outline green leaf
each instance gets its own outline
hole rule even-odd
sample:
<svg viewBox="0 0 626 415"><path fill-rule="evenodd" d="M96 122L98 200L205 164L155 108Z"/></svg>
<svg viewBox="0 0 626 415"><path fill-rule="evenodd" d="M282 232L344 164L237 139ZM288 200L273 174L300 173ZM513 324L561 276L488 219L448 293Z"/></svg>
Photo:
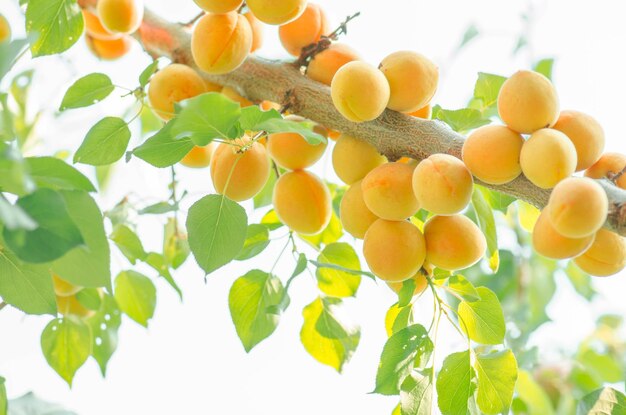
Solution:
<svg viewBox="0 0 626 415"><path fill-rule="evenodd" d="M349 297L355 295L359 287L361 280L361 276L352 272L346 272L333 268L317 267L316 274L319 289L327 295L335 297ZM318 263L327 264L333 264L345 268L360 271L360 262L358 256L352 247L346 243L332 243L324 248L320 253L318 257Z"/></svg>
<svg viewBox="0 0 626 415"><path fill-rule="evenodd" d="M343 235L343 228L340 220L335 212L333 211L331 216L331 220L325 229L321 232L317 234L313 235L303 235L299 234L300 238L318 248L319 248L323 245L327 245L338 241Z"/></svg>
<svg viewBox="0 0 626 415"><path fill-rule="evenodd" d="M272 204L273 193L277 178L273 168L270 172L270 175L262 190L253 197L253 202L255 210L262 207L268 206ZM252 107L245 107L248 108L254 108Z"/></svg>
<svg viewBox="0 0 626 415"><path fill-rule="evenodd" d="M83 238L79 229L70 216L63 198L59 193L49 189L40 189L31 194L18 199L17 205L39 225L35 230L25 230L21 229L13 230L5 228L3 232L3 236L6 243L20 259L26 262L37 263L49 262L61 257L71 249L83 244Z"/></svg>
<svg viewBox="0 0 626 415"><path fill-rule="evenodd" d="M92 73L81 78L74 83L67 91L64 97L59 110L63 111L67 109L72 109L90 106L101 101L111 94L115 88L110 79L107 75L100 73Z"/></svg>
<svg viewBox="0 0 626 415"><path fill-rule="evenodd" d="M304 322L300 334L300 339L307 352L319 362L341 372L345 363L349 361L357 347L360 339L360 328L352 327L342 322L335 316L333 308L341 301L337 299L329 299L318 298L303 309Z"/></svg>
<svg viewBox="0 0 626 415"><path fill-rule="evenodd" d="M82 163L96 166L112 164L122 158L126 150L131 137L131 133L126 122L122 119L117 117L106 117L97 123L90 129L81 145L76 152L73 159L74 163Z"/></svg>
<svg viewBox="0 0 626 415"><path fill-rule="evenodd" d="M175 212L179 209L179 205L177 203L173 203L168 201L163 201L165 202L160 202L153 204L141 209L137 213L141 215L147 215L151 214L155 215L159 215L171 212Z"/></svg>
<svg viewBox="0 0 626 415"><path fill-rule="evenodd" d="M480 190L483 196L487 201L490 206L495 210L499 211L505 214L507 214L508 206L517 200L513 197L503 193L492 190L479 185L475 185L475 188Z"/></svg>
<svg viewBox="0 0 626 415"><path fill-rule="evenodd" d="M65 51L71 47L82 35L84 24L80 8L76 0L29 0L26 12L26 30L29 34L33 33L37 33L38 37L31 41L31 53L36 57L60 53Z"/></svg>
<svg viewBox="0 0 626 415"><path fill-rule="evenodd" d="M461 275L452 275L448 280L447 284L444 288L460 297L463 300L469 302L477 301L481 298L476 289L471 282Z"/></svg>
<svg viewBox="0 0 626 415"><path fill-rule="evenodd" d="M626 396L622 393L610 387L605 387L605 388L597 390L583 397L579 403L577 409L577 415L622 415L626 414Z"/></svg>
<svg viewBox="0 0 626 415"><path fill-rule="evenodd" d="M433 391L432 378L431 373L423 374L417 371L412 371L406 378L402 385L400 393L401 405L401 415L432 415L432 403ZM428 372L432 372L431 368Z"/></svg>
<svg viewBox="0 0 626 415"><path fill-rule="evenodd" d="M158 60L155 60L149 64L141 73L139 77L140 87L143 88L150 82L150 79L155 72L157 71L159 63Z"/></svg>
<svg viewBox="0 0 626 415"><path fill-rule="evenodd" d="M597 294L592 284L592 277L588 274L583 271L579 268L571 261L570 261L565 269L565 273L577 293L586 299L590 300Z"/></svg>
<svg viewBox="0 0 626 415"><path fill-rule="evenodd" d="M436 381L436 388L438 396L438 407L443 415L449 415L466 414L468 410L468 401L473 392L472 381L473 376L470 364L470 351L466 351L451 354L445 358L440 372Z"/></svg>
<svg viewBox="0 0 626 415"><path fill-rule="evenodd" d="M93 311L99 311L102 301L101 294L102 296L102 291L97 288L83 288L75 294L77 301L86 308Z"/></svg>
<svg viewBox="0 0 626 415"><path fill-rule="evenodd" d="M254 130L265 131L269 134L276 133L290 132L297 133L303 136L307 143L314 145L327 142L327 139L323 136L313 131L314 124L308 121L300 122L282 118L271 118L257 125Z"/></svg>
<svg viewBox="0 0 626 415"><path fill-rule="evenodd" d="M252 270L234 282L229 294L229 307L232 319L238 335L247 353L251 351L256 345L273 333L278 325L280 317L278 314L267 312L270 308L279 305L285 293L281 281L275 276L259 270Z"/></svg>
<svg viewBox="0 0 626 415"><path fill-rule="evenodd" d="M109 237L116 245L128 260L134 265L135 265L138 260L143 261L147 255L147 254L140 239L135 232L125 225L119 224L114 227L113 231Z"/></svg>
<svg viewBox="0 0 626 415"><path fill-rule="evenodd" d="M402 285L398 294L398 302L400 307L404 307L408 305L413 297L415 290L416 286L416 282L414 278L410 278L402 282Z"/></svg>
<svg viewBox="0 0 626 415"><path fill-rule="evenodd" d="M26 39L15 39L9 42L0 42L0 80L2 80L7 73L12 69L16 61L28 44L36 39L37 35L31 35Z"/></svg>
<svg viewBox="0 0 626 415"><path fill-rule="evenodd" d="M396 303L390 307L386 314L385 319L385 326L386 332L388 337L407 327L410 323L412 319L412 306L406 306L402 307L397 303Z"/></svg>
<svg viewBox="0 0 626 415"><path fill-rule="evenodd" d="M309 260L309 263L313 264L318 268L325 268L343 272L346 273L358 275L366 276L372 279L372 280L376 280L376 277L371 272L352 269L343 267L339 265L329 263L325 263L313 260Z"/></svg>
<svg viewBox="0 0 626 415"><path fill-rule="evenodd" d="M91 329L92 333L92 349L91 354L99 365L102 375L105 376L108 362L111 357L117 348L118 340L118 331L121 324L121 313L114 298L107 294L102 299L100 308L95 314L86 320Z"/></svg>
<svg viewBox="0 0 626 415"><path fill-rule="evenodd" d="M4 197L0 195L0 224L4 225L4 227L10 230L33 230L37 228L37 223L21 208L8 202Z"/></svg>
<svg viewBox="0 0 626 415"><path fill-rule="evenodd" d="M186 260L190 253L189 245L186 234L179 229L178 222L175 218L169 218L165 226L164 233L163 255L166 263L174 269L178 269Z"/></svg>
<svg viewBox="0 0 626 415"><path fill-rule="evenodd" d="M2 181L2 186L6 186L9 182L12 189L19 189L16 193L21 194L29 193L35 190L35 186L27 171L26 165L18 148L17 143L5 143L0 140L0 177Z"/></svg>
<svg viewBox="0 0 626 415"><path fill-rule="evenodd" d="M469 43L479 35L479 32L477 28L474 24L470 24L464 33L464 34L458 48L459 50L461 49Z"/></svg>
<svg viewBox="0 0 626 415"><path fill-rule="evenodd" d="M499 261L498 244L496 224L494 215L490 205L488 204L481 191L477 189L473 190L471 202L473 207L480 227L487 240L487 248L486 257L493 272L497 272L499 265Z"/></svg>
<svg viewBox="0 0 626 415"><path fill-rule="evenodd" d="M261 224L265 226L271 231L281 228L283 225L276 213L275 210L271 209L264 215L260 222Z"/></svg>
<svg viewBox="0 0 626 415"><path fill-rule="evenodd" d="M49 365L71 386L73 378L76 372L85 362L91 353L91 332L89 326L81 320L72 318L53 319L44 329L41 336L41 345L43 353Z"/></svg>
<svg viewBox="0 0 626 415"><path fill-rule="evenodd" d="M533 70L537 72L542 74L551 80L553 71L554 59L552 58L546 58L540 60L533 66Z"/></svg>
<svg viewBox="0 0 626 415"><path fill-rule="evenodd" d="M32 157L24 159L29 170L31 178L33 179L38 187L45 187L57 190L80 190L88 192L96 192L95 188L88 178L76 169L58 158L52 157Z"/></svg>
<svg viewBox="0 0 626 415"><path fill-rule="evenodd" d="M423 360L428 360L434 348L426 330L422 325L415 324L398 331L388 339L383 349L380 360L376 377L376 386L374 392L385 395L397 395L404 380L413 370L416 359Z"/></svg>
<svg viewBox="0 0 626 415"><path fill-rule="evenodd" d="M437 119L442 121L449 125L455 132L465 132L490 123L490 119L483 118L482 114L478 110L471 108L467 108L455 110L448 110L441 108L438 104L433 108L432 119Z"/></svg>
<svg viewBox="0 0 626 415"><path fill-rule="evenodd" d="M147 264L159 273L177 293L182 302L183 296L182 291L174 279L170 272L166 257L158 253L150 252L144 260L146 264Z"/></svg>
<svg viewBox="0 0 626 415"><path fill-rule="evenodd" d="M524 370L520 370L518 376L516 387L517 395L526 405L528 415L554 415L555 413L550 398L541 386L535 381L530 373Z"/></svg>
<svg viewBox="0 0 626 415"><path fill-rule="evenodd" d="M142 326L147 327L149 321L153 316L156 305L156 289L152 281L147 277L137 272L129 270L121 272L115 279L115 287L114 296L120 310Z"/></svg>
<svg viewBox="0 0 626 415"><path fill-rule="evenodd" d="M478 75L474 90L474 97L481 100L482 106L481 112L484 112L488 109L496 107L499 92L503 84L507 78L499 75L479 72Z"/></svg>
<svg viewBox="0 0 626 415"><path fill-rule="evenodd" d="M507 349L502 351L476 355L476 359L474 365L477 377L477 403L481 411L488 415L496 415L500 413L508 413L512 400L518 373L517 363L512 351Z"/></svg>
<svg viewBox="0 0 626 415"><path fill-rule="evenodd" d="M267 121L273 119L282 119L281 114L277 111L273 109L266 111L261 110L259 106L253 105L241 109L240 127L244 131L259 131L263 129L257 127Z"/></svg>
<svg viewBox="0 0 626 415"><path fill-rule="evenodd" d="M190 248L200 267L208 274L232 261L241 251L245 242L247 230L247 216L244 209L237 203L221 195L208 195L195 203L189 210L186 226L187 228Z"/></svg>
<svg viewBox="0 0 626 415"><path fill-rule="evenodd" d="M193 98L185 100L180 103L180 111L177 116L172 128L172 135L177 138L190 137L193 142L197 145L204 146L210 143L214 138L233 139L240 137L242 132L238 124L241 114L240 105L230 100L219 93L212 92L197 96Z"/></svg>
<svg viewBox="0 0 626 415"><path fill-rule="evenodd" d="M240 261L252 258L260 254L270 243L269 236L270 236L269 231L265 226L258 224L252 224L247 227L246 238L242 249L235 259Z"/></svg>
<svg viewBox="0 0 626 415"><path fill-rule="evenodd" d="M8 402L5 383L5 379L4 378L0 376L0 415L7 415L8 413Z"/></svg>
<svg viewBox="0 0 626 415"><path fill-rule="evenodd" d="M56 404L45 401L40 399L31 392L30 392L18 398L10 400L9 405L11 409L10 415L77 415L75 412L69 411Z"/></svg>
<svg viewBox="0 0 626 415"><path fill-rule="evenodd" d="M185 157L193 148L194 144L189 137L175 138L172 132L173 121L170 121L160 130L156 134L149 138L141 145L133 150L133 155L158 168L163 168L171 166L177 163Z"/></svg>
<svg viewBox="0 0 626 415"><path fill-rule="evenodd" d="M498 299L495 293L485 287L478 287L476 290L480 296L480 300L471 302L463 301L459 304L458 312L461 322L461 327L472 340L484 344L499 344L503 342L505 333L505 323L502 309Z"/></svg>

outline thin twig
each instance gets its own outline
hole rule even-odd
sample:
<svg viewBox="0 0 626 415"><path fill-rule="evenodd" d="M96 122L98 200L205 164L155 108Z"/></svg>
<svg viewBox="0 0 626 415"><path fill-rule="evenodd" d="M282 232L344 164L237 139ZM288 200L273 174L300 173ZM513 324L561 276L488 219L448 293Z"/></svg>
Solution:
<svg viewBox="0 0 626 415"><path fill-rule="evenodd" d="M193 26L196 22L206 14L205 12L200 12L199 14L194 17L190 20L184 23L181 23L182 26L187 27Z"/></svg>

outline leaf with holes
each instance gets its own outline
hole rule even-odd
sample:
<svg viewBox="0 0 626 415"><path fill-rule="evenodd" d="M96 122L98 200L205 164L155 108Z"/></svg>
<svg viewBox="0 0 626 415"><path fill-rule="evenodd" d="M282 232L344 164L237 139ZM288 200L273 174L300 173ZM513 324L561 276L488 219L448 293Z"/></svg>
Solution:
<svg viewBox="0 0 626 415"><path fill-rule="evenodd" d="M73 378L77 370L85 363L91 352L91 332L89 327L85 322L70 317L70 318L53 319L44 329L41 336L41 345L43 353L49 365L71 386Z"/></svg>
<svg viewBox="0 0 626 415"><path fill-rule="evenodd" d="M80 8L76 0L29 0L26 12L26 31L30 34L37 34L37 36L32 38L30 50L34 57L55 54L63 52L70 48L81 37L84 27L84 23Z"/></svg>

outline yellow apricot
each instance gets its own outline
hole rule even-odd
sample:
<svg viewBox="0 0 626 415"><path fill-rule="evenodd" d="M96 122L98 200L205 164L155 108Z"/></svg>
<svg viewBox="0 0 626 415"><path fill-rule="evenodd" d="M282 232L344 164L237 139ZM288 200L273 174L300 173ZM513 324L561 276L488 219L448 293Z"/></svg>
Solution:
<svg viewBox="0 0 626 415"><path fill-rule="evenodd" d="M469 171L463 162L456 157L446 154L434 154L420 162L415 168L412 178L412 184L414 192L420 207L438 215L448 215L458 213L467 207L470 201L473 189L473 180Z"/></svg>
<svg viewBox="0 0 626 415"><path fill-rule="evenodd" d="M233 12L225 14L207 14L199 20L192 34L191 47L193 58L198 67L209 74L224 74L233 71L242 64L250 52L252 45L252 30L248 21L244 16Z"/></svg>
<svg viewBox="0 0 626 415"><path fill-rule="evenodd" d="M0 43L7 42L11 41L11 28L9 23L5 16L1 15L0 16Z"/></svg>
<svg viewBox="0 0 626 415"><path fill-rule="evenodd" d="M300 170L312 166L322 157L327 146L326 142L315 145L309 144L301 134L288 132L286 133L279 133L268 135L267 149L273 160L280 166L286 169L293 170Z"/></svg>
<svg viewBox="0 0 626 415"><path fill-rule="evenodd" d="M53 286L56 296L65 297L74 295L82 289L82 287L73 284L63 279L56 274L52 274Z"/></svg>
<svg viewBox="0 0 626 415"><path fill-rule="evenodd" d="M252 43L250 53L252 53L256 51L262 47L264 39L264 32L263 25L252 13L248 11L244 15L248 21L252 30Z"/></svg>
<svg viewBox="0 0 626 415"><path fill-rule="evenodd" d="M392 162L380 165L367 174L363 180L361 186L365 203L372 213L379 217L387 220L398 221L403 220L415 214L420 208L419 203L413 191L412 185L412 181L414 166L402 163Z"/></svg>
<svg viewBox="0 0 626 415"><path fill-rule="evenodd" d="M217 146L217 143L213 142L208 145L204 146L194 146L183 158L180 162L183 165L190 168L204 168L210 165L211 158Z"/></svg>
<svg viewBox="0 0 626 415"><path fill-rule="evenodd" d="M87 10L83 9L82 11L84 22L85 28L85 32L93 38L104 40L111 40L116 39L122 36L121 34L117 33L113 33L109 31L103 26L101 21L99 17L95 14Z"/></svg>
<svg viewBox="0 0 626 415"><path fill-rule="evenodd" d="M206 12L217 14L223 14L235 11L241 7L243 0L194 0L195 3Z"/></svg>
<svg viewBox="0 0 626 415"><path fill-rule="evenodd" d="M203 78L202 79L205 85L205 92L221 92L223 88L222 86L216 83L211 82Z"/></svg>
<svg viewBox="0 0 626 415"><path fill-rule="evenodd" d="M143 4L143 0L98 0L97 5L97 13L103 26L110 32L115 33L130 34L136 31L141 24L144 12Z"/></svg>
<svg viewBox="0 0 626 415"><path fill-rule="evenodd" d="M315 55L309 64L306 74L310 78L316 81L324 84L330 86L335 75L338 70L349 62L361 60L360 55L350 47L344 44L338 43L333 43L325 50Z"/></svg>
<svg viewBox="0 0 626 415"><path fill-rule="evenodd" d="M248 0L246 3L250 10L258 19L267 24L274 25L283 25L298 18L304 11L308 0Z"/></svg>
<svg viewBox="0 0 626 415"><path fill-rule="evenodd" d="M551 193L547 208L550 221L557 232L564 236L571 238L580 238L591 235L598 231L605 223L608 212L608 198L602 187L592 179L588 178L570 177L557 184Z"/></svg>
<svg viewBox="0 0 626 415"><path fill-rule="evenodd" d="M408 115L419 118L428 119L430 119L432 115L432 108L430 104L427 104L427 105L421 108L416 111L409 113Z"/></svg>
<svg viewBox="0 0 626 415"><path fill-rule="evenodd" d="M520 156L520 165L525 176L534 184L539 187L546 189L554 187L557 183L573 174L575 170L577 162L576 150L573 144L564 134L559 131L551 129L540 129L531 135L531 137L523 144Z"/></svg>
<svg viewBox="0 0 626 415"><path fill-rule="evenodd" d="M374 120L383 113L389 101L390 88L386 79L380 70L364 62L354 61L345 65L338 70L331 83L331 95L334 106L346 119L355 122L362 122Z"/></svg>
<svg viewBox="0 0 626 415"><path fill-rule="evenodd" d="M148 93L148 97L151 105L157 115L164 120L169 120L174 117L175 113L174 105L179 102L196 96L205 92L206 88L206 84L198 73L193 69L188 66L181 64L172 64L157 72L151 79Z"/></svg>
<svg viewBox="0 0 626 415"><path fill-rule="evenodd" d="M365 203L363 196L361 185L362 181L357 181L350 186L346 191L343 196L340 203L340 219L343 226L344 230L356 238L363 239L368 229L374 221L379 218L371 212Z"/></svg>
<svg viewBox="0 0 626 415"><path fill-rule="evenodd" d="M125 55L130 51L132 44L131 37L125 35L117 39L109 40L104 40L93 38L90 36L86 36L87 45L93 54L99 58L105 60L114 60L120 58Z"/></svg>
<svg viewBox="0 0 626 415"><path fill-rule="evenodd" d="M467 268L477 263L486 251L486 241L484 235L475 223L465 216L461 215L452 215L450 216L435 216L426 222L424 229L424 235L426 242L426 260L431 264L439 268L452 271Z"/></svg>
<svg viewBox="0 0 626 415"><path fill-rule="evenodd" d="M415 281L415 287L414 291L412 295L414 296L422 293L428 286L428 281L426 276L420 271L411 278ZM387 282L387 284L397 295L401 290L404 282Z"/></svg>
<svg viewBox="0 0 626 415"><path fill-rule="evenodd" d="M548 212L544 211L539 216L534 226L532 234L532 241L534 249L540 254L545 257L553 259L564 259L576 257L584 252L590 247L594 240L595 233L581 238L572 238L561 235L554 227L550 220Z"/></svg>
<svg viewBox="0 0 626 415"><path fill-rule="evenodd" d="M332 161L334 170L338 177L345 183L350 185L362 179L372 170L378 166L384 164L387 160L385 156L381 155L375 147L365 141L343 134L341 134L337 140L332 153Z"/></svg>
<svg viewBox="0 0 626 415"><path fill-rule="evenodd" d="M479 128L471 133L464 143L462 151L462 158L467 167L474 176L485 183L497 185L505 184L517 178L521 173L520 156L524 141L522 136L505 126L497 125L488 125Z"/></svg>
<svg viewBox="0 0 626 415"><path fill-rule="evenodd" d="M582 112L570 110L565 110L560 113L559 117L553 128L562 132L570 139L576 148L577 156L577 164L576 171L581 171L587 169L597 161L601 157L605 144L605 137L603 129L596 119Z"/></svg>
<svg viewBox="0 0 626 415"><path fill-rule="evenodd" d="M91 316L95 314L95 311L89 309L82 305L78 300L75 295L65 296L60 296L56 295L57 310L61 315L66 316L74 316L82 318L86 318Z"/></svg>
<svg viewBox="0 0 626 415"><path fill-rule="evenodd" d="M505 81L500 90L497 103L499 115L509 128L520 133L529 134L540 129L553 126L556 122L559 114L559 100L556 90L550 80L543 75L534 71L522 70L517 72Z"/></svg>
<svg viewBox="0 0 626 415"><path fill-rule="evenodd" d="M246 98L240 95L237 91L230 87L226 86L222 88L221 93L228 98L233 101L239 103L242 108L254 105L254 103Z"/></svg>
<svg viewBox="0 0 626 415"><path fill-rule="evenodd" d="M300 55L303 48L319 41L323 35L328 35L330 31L330 25L323 9L318 4L308 3L303 14L293 21L280 27L279 30L279 36L282 44L288 53L296 57Z"/></svg>
<svg viewBox="0 0 626 415"><path fill-rule="evenodd" d="M380 65L380 69L388 80L391 92L388 107L393 110L406 113L411 113L417 111L425 106L429 103L436 91L438 83L438 68L434 63L424 56L418 53L410 51L399 51L391 54L384 58Z"/></svg>
<svg viewBox="0 0 626 415"><path fill-rule="evenodd" d="M609 276L617 273L626 268L626 238L608 230L604 229L600 229L595 236L593 244L581 255L574 259L574 263L581 269L587 273L596 276Z"/></svg>
<svg viewBox="0 0 626 415"><path fill-rule="evenodd" d="M598 161L585 171L585 176L596 179L607 178L612 179L614 175L618 174L626 168L626 155L612 152L609 152L602 155ZM626 174L622 174L615 182L617 186L623 189L626 189Z"/></svg>
<svg viewBox="0 0 626 415"><path fill-rule="evenodd" d="M301 234L308 235L316 234L324 230L330 221L332 213L332 202L330 193L325 183L313 174L303 170L298 170L285 173L277 180L273 193L273 203L276 214L281 221L292 230Z"/></svg>
<svg viewBox="0 0 626 415"><path fill-rule="evenodd" d="M370 270L381 279L387 282L401 282L414 276L421 268L425 258L425 245L424 236L417 226L408 221L390 221L378 218L369 228L364 238L363 253Z"/></svg>
<svg viewBox="0 0 626 415"><path fill-rule="evenodd" d="M328 138L334 141L337 141L341 135L341 133L337 131L333 130L328 130Z"/></svg>
<svg viewBox="0 0 626 415"><path fill-rule="evenodd" d="M242 201L254 197L264 186L270 176L270 163L265 147L257 142L251 145L248 138L237 140L233 143L220 143L215 150L211 160L210 168L213 184L217 192L235 201ZM243 151L244 145L248 149Z"/></svg>

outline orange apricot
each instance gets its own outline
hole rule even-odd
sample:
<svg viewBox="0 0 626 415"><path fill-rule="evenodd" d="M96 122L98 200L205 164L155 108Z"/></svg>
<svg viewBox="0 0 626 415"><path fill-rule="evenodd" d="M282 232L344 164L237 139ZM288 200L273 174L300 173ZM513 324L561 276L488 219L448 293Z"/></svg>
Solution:
<svg viewBox="0 0 626 415"><path fill-rule="evenodd" d="M217 14L223 14L235 11L241 7L243 0L194 0L195 3L206 12Z"/></svg>
<svg viewBox="0 0 626 415"><path fill-rule="evenodd" d="M576 150L572 142L568 139L566 135L556 130L546 128L538 130L532 134L530 138L523 144L520 156L520 165L525 176L534 184L539 187L546 189L554 187L557 183L573 174L575 170L577 162Z"/></svg>
<svg viewBox="0 0 626 415"><path fill-rule="evenodd" d="M414 296L422 293L428 286L428 281L426 276L420 271L411 278L415 281L415 287L414 291L412 295ZM402 288L404 282L387 282L388 287L397 294L399 294Z"/></svg>
<svg viewBox="0 0 626 415"><path fill-rule="evenodd" d="M293 170L300 170L312 166L322 157L327 146L327 142L316 144L309 144L301 134L288 132L286 133L276 133L268 136L267 149L273 160L280 166L286 169Z"/></svg>
<svg viewBox="0 0 626 415"><path fill-rule="evenodd" d="M450 216L435 216L426 222L424 229L424 235L426 242L426 261L439 268L452 271L467 268L477 263L486 251L486 240L484 235L475 223L465 216L461 215L452 215Z"/></svg>
<svg viewBox="0 0 626 415"><path fill-rule="evenodd" d="M365 203L363 196L361 185L362 181L357 181L350 186L343 196L340 203L340 219L343 226L344 230L356 238L363 239L368 229L374 221L379 218L371 212Z"/></svg>
<svg viewBox="0 0 626 415"><path fill-rule="evenodd" d="M248 21L252 30L252 43L250 53L252 53L256 51L262 47L264 39L264 33L263 24L250 12L246 12L244 15Z"/></svg>
<svg viewBox="0 0 626 415"><path fill-rule="evenodd" d="M143 4L143 0L98 0L97 5L97 13L104 28L110 32L115 33L130 34L135 32L141 24L144 12Z"/></svg>
<svg viewBox="0 0 626 415"><path fill-rule="evenodd" d="M604 229L600 229L597 233L593 244L581 255L574 259L574 263L581 269L589 274L596 276L609 276L617 273L626 268L626 238L608 230Z"/></svg>
<svg viewBox="0 0 626 415"><path fill-rule="evenodd" d="M101 21L99 17L95 14L87 10L83 9L82 11L84 22L85 28L85 32L93 38L96 38L102 40L111 40L116 39L122 36L120 33L113 33L109 31L103 26Z"/></svg>
<svg viewBox="0 0 626 415"><path fill-rule="evenodd" d="M381 155L375 147L363 140L343 134L339 137L334 147L332 155L332 161L334 170L338 177L346 184L352 184L362 179L372 170L378 166L384 164L387 160L385 156Z"/></svg>
<svg viewBox="0 0 626 415"><path fill-rule="evenodd" d="M148 96L151 105L157 115L164 120L169 120L175 116L175 104L186 99L194 97L205 92L206 88L206 84L200 75L193 69L186 65L174 63L157 72L152 78L149 85Z"/></svg>
<svg viewBox="0 0 626 415"><path fill-rule="evenodd" d="M4 15L0 15L0 43L9 42L11 39L11 33L12 33L10 24Z"/></svg>
<svg viewBox="0 0 626 415"><path fill-rule="evenodd" d="M132 44L131 36L123 36L117 39L109 40L104 40L93 38L89 36L85 37L88 47L94 55L103 60L114 60L122 57L130 51Z"/></svg>
<svg viewBox="0 0 626 415"><path fill-rule="evenodd" d="M53 286L56 296L65 297L74 295L82 289L82 287L73 284L63 279L56 274L52 274Z"/></svg>
<svg viewBox="0 0 626 415"><path fill-rule="evenodd" d="M416 111L409 113L408 115L419 118L428 119L430 119L432 115L432 108L430 104L427 104L427 105L421 108Z"/></svg>
<svg viewBox="0 0 626 415"><path fill-rule="evenodd" d="M284 25L296 19L305 11L307 0L247 0L246 4L247 4L250 10L258 19L267 24L274 25Z"/></svg>
<svg viewBox="0 0 626 415"><path fill-rule="evenodd" d="M572 238L561 235L554 227L551 222L548 214L545 210L539 216L534 226L532 234L532 241L534 249L542 256L553 259L564 259L576 257L584 252L590 247L594 240L595 233L581 238Z"/></svg>
<svg viewBox="0 0 626 415"><path fill-rule="evenodd" d="M585 176L596 179L606 178L611 179L616 175L626 169L626 155L612 152L609 152L602 155L599 160L585 171ZM623 189L626 189L626 174L622 174L615 182L617 186Z"/></svg>
<svg viewBox="0 0 626 415"><path fill-rule="evenodd" d="M242 108L254 105L254 103L241 95L234 89L230 87L226 86L222 88L221 93L228 98L233 101L239 103Z"/></svg>
<svg viewBox="0 0 626 415"><path fill-rule="evenodd" d="M323 9L318 4L308 3L304 12L298 18L287 24L280 26L279 31L280 41L287 52L296 57L300 55L303 48L319 41L323 35L328 35L330 31L330 25Z"/></svg>
<svg viewBox="0 0 626 415"><path fill-rule="evenodd" d="M308 77L316 81L324 84L330 86L337 71L346 64L353 61L357 61L361 59L360 55L350 47L344 44L338 43L333 43L328 48L314 56L309 65L306 73Z"/></svg>
<svg viewBox="0 0 626 415"><path fill-rule="evenodd" d="M415 214L420 208L419 203L413 191L412 181L414 166L402 163L392 162L380 165L367 174L363 180L361 186L365 203L372 213L381 218L388 220L403 220Z"/></svg>
<svg viewBox="0 0 626 415"><path fill-rule="evenodd" d="M355 122L371 121L379 117L384 111L389 101L390 92L389 83L380 70L364 62L354 61L348 63L340 68L335 75L331 84L331 95L334 106L346 119Z"/></svg>
<svg viewBox="0 0 626 415"><path fill-rule="evenodd" d="M194 146L183 158L180 162L183 165L190 168L204 168L210 166L211 157L218 144L213 142L208 145L204 146Z"/></svg>
<svg viewBox="0 0 626 415"><path fill-rule="evenodd" d="M570 139L576 148L577 156L577 162L576 171L581 171L586 169L593 165L601 157L605 144L605 137L603 129L596 119L582 112L570 110L561 111L559 118L553 128L562 132Z"/></svg>

